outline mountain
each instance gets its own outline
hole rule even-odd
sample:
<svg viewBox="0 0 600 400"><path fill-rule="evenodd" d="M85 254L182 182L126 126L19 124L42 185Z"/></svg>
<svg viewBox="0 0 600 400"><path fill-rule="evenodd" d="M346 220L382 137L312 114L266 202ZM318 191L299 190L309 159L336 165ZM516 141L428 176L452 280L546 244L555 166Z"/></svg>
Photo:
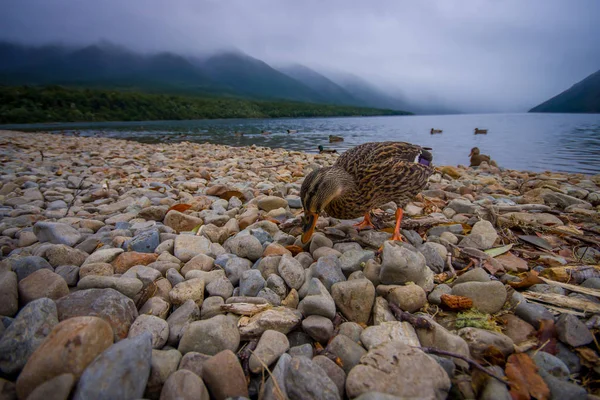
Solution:
<svg viewBox="0 0 600 400"><path fill-rule="evenodd" d="M289 65L290 66L279 67L278 70L298 81L317 92L328 99L328 100L337 104L358 105L363 106L367 104L356 98L339 85L323 75L305 66L299 64Z"/></svg>
<svg viewBox="0 0 600 400"><path fill-rule="evenodd" d="M374 101L367 96L362 98L307 67L295 66L282 72L262 61L238 51L230 51L201 56L184 56L167 52L155 54L141 54L113 44L105 42L77 48L57 45L53 46L30 47L12 43L0 43L0 85L60 85L106 89L135 90L153 93L164 93L206 96L222 96L264 100L286 100L335 105L347 105L402 110L397 102Z"/></svg>
<svg viewBox="0 0 600 400"><path fill-rule="evenodd" d="M533 108L528 112L572 113L600 113L600 69L574 85L556 96Z"/></svg>

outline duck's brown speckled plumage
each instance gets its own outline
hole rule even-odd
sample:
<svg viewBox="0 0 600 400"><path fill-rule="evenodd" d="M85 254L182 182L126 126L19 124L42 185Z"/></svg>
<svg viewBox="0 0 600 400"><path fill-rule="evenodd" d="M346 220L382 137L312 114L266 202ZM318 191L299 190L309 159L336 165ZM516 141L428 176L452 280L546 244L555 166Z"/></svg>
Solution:
<svg viewBox="0 0 600 400"><path fill-rule="evenodd" d="M377 142L360 145L342 154L335 163L326 173L331 174L349 182L343 193L323 208L332 217L343 219L352 219L360 217L370 210L393 200L401 208L424 188L428 178L434 172L432 167L414 162L424 149L419 146L403 142ZM312 192L318 188L311 182L320 180L319 175L324 175L326 168L312 172L306 179L301 191L301 196L305 209L309 205L310 197L315 195L309 192L312 185Z"/></svg>

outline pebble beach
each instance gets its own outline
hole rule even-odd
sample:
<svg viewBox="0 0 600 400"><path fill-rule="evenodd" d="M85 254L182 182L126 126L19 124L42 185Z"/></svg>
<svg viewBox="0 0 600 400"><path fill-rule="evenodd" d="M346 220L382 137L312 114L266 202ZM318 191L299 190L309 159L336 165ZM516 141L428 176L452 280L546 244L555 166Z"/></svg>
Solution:
<svg viewBox="0 0 600 400"><path fill-rule="evenodd" d="M357 231L354 223L322 215L310 243L300 242L302 209L299 193L304 176L315 168L332 165L340 155L307 153L253 146L243 147L193 143L151 144L104 138L0 130L0 399L303 399L358 399L362 400L427 399L596 399L600 392L600 346L595 335L600 331L600 175L518 171L495 167L437 166L425 190L404 208L403 242L390 242L396 204L388 203L375 212L378 229Z"/></svg>

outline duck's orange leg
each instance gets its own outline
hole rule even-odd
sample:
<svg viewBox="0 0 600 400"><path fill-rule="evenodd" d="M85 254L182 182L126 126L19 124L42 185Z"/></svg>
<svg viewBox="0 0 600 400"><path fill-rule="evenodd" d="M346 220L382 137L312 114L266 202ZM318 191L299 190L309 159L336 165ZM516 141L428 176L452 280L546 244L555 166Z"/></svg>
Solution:
<svg viewBox="0 0 600 400"><path fill-rule="evenodd" d="M400 229L401 223L403 216L403 209L401 208L397 208L395 215L396 219L396 223L394 233L391 239L393 241L403 241L403 240L400 234Z"/></svg>
<svg viewBox="0 0 600 400"><path fill-rule="evenodd" d="M364 219L362 222L352 225L358 229L356 230L362 230L367 228L371 228L374 229L375 227L372 222L370 218L370 210L365 213Z"/></svg>

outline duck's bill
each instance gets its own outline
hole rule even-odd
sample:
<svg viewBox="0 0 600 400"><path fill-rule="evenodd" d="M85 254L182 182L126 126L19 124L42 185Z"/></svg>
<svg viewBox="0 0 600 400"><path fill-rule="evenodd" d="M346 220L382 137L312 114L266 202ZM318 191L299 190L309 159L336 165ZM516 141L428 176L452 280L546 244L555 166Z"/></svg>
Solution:
<svg viewBox="0 0 600 400"><path fill-rule="evenodd" d="M317 220L318 216L317 214L309 211L305 211L305 214L303 218L303 233L301 237L301 240L303 244L307 243L313 235Z"/></svg>
<svg viewBox="0 0 600 400"><path fill-rule="evenodd" d="M469 155L469 157L473 156L473 152L471 151Z"/></svg>

